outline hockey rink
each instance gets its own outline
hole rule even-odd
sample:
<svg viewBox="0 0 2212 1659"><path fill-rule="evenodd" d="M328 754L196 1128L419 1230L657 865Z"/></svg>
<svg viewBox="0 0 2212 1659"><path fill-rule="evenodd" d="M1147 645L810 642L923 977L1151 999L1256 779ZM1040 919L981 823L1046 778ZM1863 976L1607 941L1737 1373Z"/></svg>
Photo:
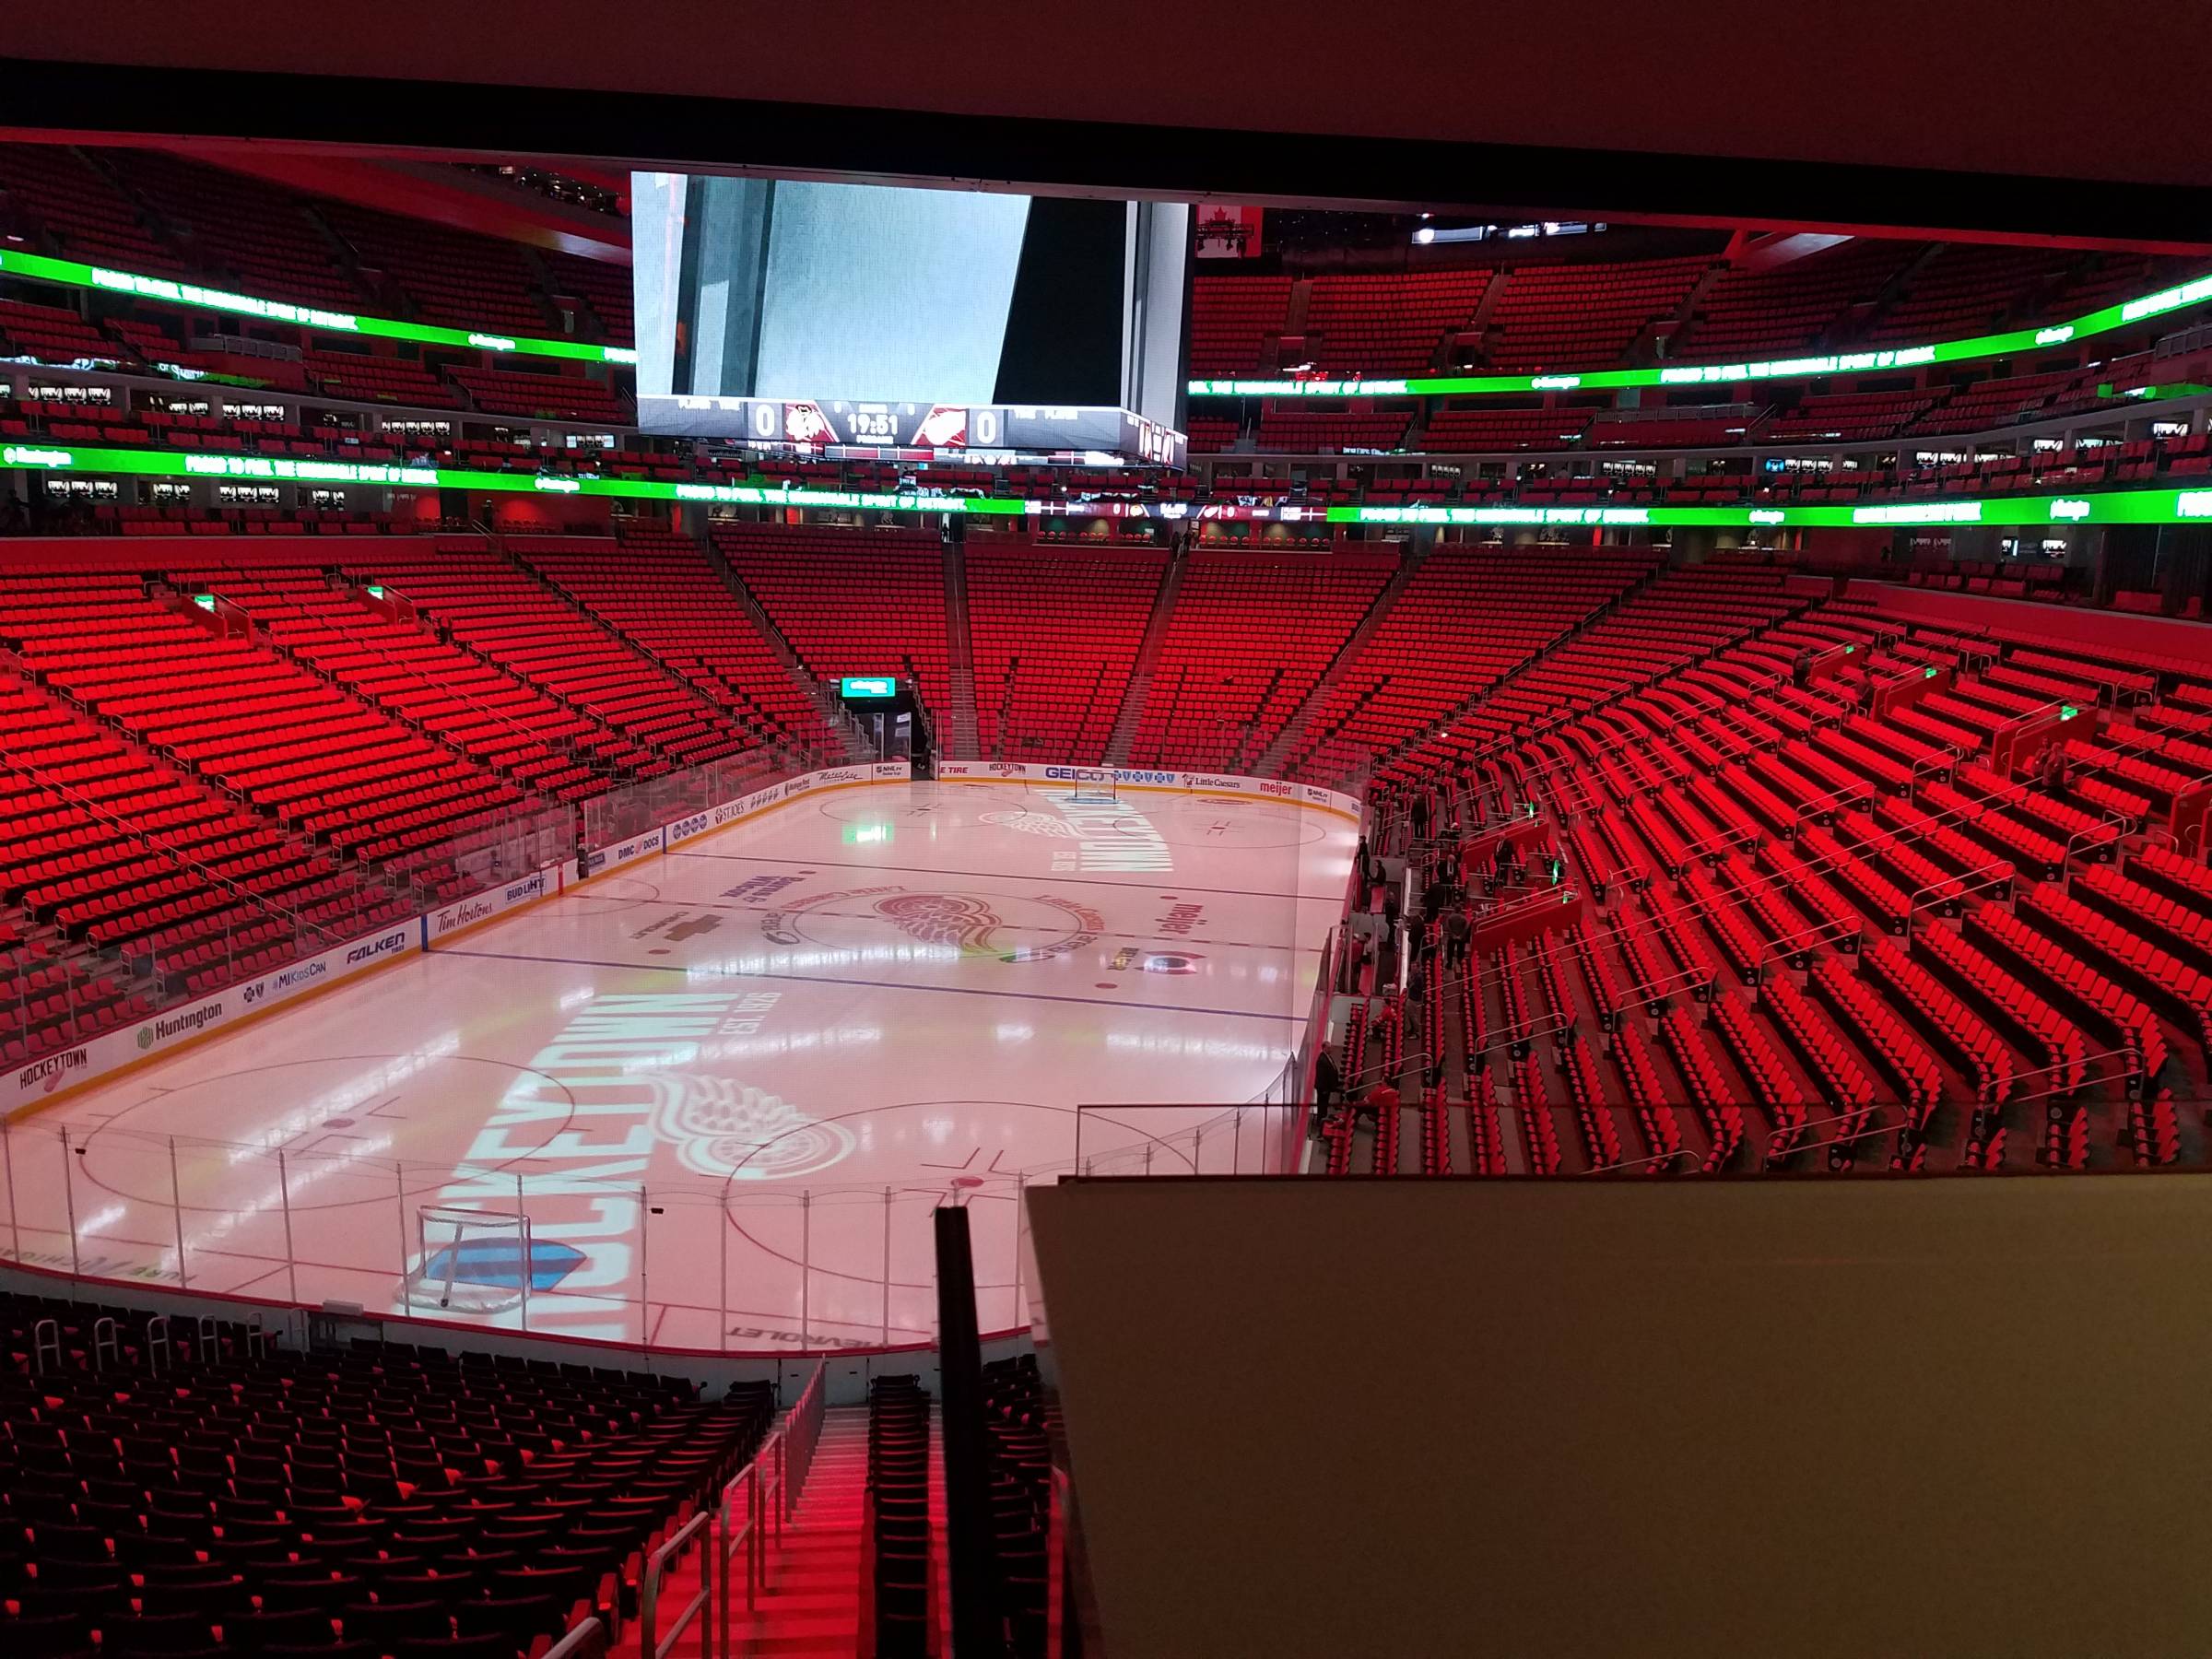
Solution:
<svg viewBox="0 0 2212 1659"><path fill-rule="evenodd" d="M1125 1169L1189 1167L1197 1126L1214 1137L1206 1168L1258 1167L1263 1112L1232 1112L1273 1085L1299 1041L1326 936L1341 911L1358 830L1344 815L1288 802L1135 789L1106 805L1039 784L900 783L824 792L638 862L17 1120L7 1134L8 1242L23 1259L65 1271L316 1305L327 1300L587 1337L738 1352L929 1340L935 1327L931 1211L947 1201L969 1206L984 1330L1026 1324L1016 1226L1019 1185L1071 1168L1080 1105L1084 1155Z"/></svg>

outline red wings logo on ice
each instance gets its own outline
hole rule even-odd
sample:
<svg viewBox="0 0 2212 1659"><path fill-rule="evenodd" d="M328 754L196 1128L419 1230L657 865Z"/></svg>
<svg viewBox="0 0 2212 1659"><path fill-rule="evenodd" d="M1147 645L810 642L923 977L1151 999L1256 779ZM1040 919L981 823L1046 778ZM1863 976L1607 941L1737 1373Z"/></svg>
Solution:
<svg viewBox="0 0 2212 1659"><path fill-rule="evenodd" d="M786 1179L816 1173L842 1160L857 1145L853 1134L841 1124L815 1119L789 1102L752 1086L716 1077L673 1073L653 1077L652 1085L660 1095L653 1121L658 1137L675 1147L680 1160L688 1171L712 1177L747 1180Z"/></svg>
<svg viewBox="0 0 2212 1659"><path fill-rule="evenodd" d="M980 822L1010 829L1019 832L1071 840L1077 839L1077 831L1066 819L1047 814L1019 809L988 811L980 815Z"/></svg>
<svg viewBox="0 0 2212 1659"><path fill-rule="evenodd" d="M774 943L789 946L807 945L851 953L861 960L888 954L895 959L918 945L958 958L985 958L1010 963L1061 957L1095 942L1104 930L1099 912L1054 896L978 895L886 887L807 896L761 918L764 935Z"/></svg>
<svg viewBox="0 0 2212 1659"><path fill-rule="evenodd" d="M911 893L879 900L875 908L910 936L925 943L951 944L978 954L994 954L994 933L1002 924L1000 917L980 900L959 894Z"/></svg>

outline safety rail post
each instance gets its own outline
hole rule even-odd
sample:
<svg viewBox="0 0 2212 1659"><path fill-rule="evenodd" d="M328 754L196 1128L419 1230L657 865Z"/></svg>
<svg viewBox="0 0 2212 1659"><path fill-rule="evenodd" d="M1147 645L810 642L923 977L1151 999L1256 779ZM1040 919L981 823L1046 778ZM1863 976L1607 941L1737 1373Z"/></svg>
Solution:
<svg viewBox="0 0 2212 1659"><path fill-rule="evenodd" d="M640 1587L641 1659L667 1659L689 1624L704 1610L712 1609L715 1577L712 1547L700 1550L700 1587L677 1616L665 1640L658 1635L661 1585L671 1560L712 1526L716 1511L703 1508L648 1557ZM701 1630L701 1659L712 1659L714 1650L712 1620Z"/></svg>
<svg viewBox="0 0 2212 1659"><path fill-rule="evenodd" d="M2109 846L2117 850L2124 837L2132 831L2133 817L2116 811L2107 811L2095 828L2077 830L2069 836L2063 848L2057 876L2062 884L2071 885L2071 865L2076 857L2102 846ZM2107 830L2112 832L2109 839L2100 839Z"/></svg>
<svg viewBox="0 0 2212 1659"><path fill-rule="evenodd" d="M605 1623L597 1614L582 1617L543 1655L541 1659L602 1659L608 1649L609 1641Z"/></svg>
<svg viewBox="0 0 2212 1659"><path fill-rule="evenodd" d="M1908 895L1908 907L1903 921L1902 934L1909 943L1912 935L1914 918L1922 909L1965 899L1971 894L1994 888L2005 889L1998 897L2005 897L2018 873L2009 860L1995 859L1945 880L1923 886Z"/></svg>
<svg viewBox="0 0 2212 1659"><path fill-rule="evenodd" d="M1832 817L1837 811L1865 803L1874 792L1871 785L1854 783L1835 788L1803 801L1796 809L1791 833L1792 841L1801 834L1808 818L1826 816Z"/></svg>
<svg viewBox="0 0 2212 1659"><path fill-rule="evenodd" d="M789 1413L783 1430L788 1445L790 1473L785 1484L785 1520L792 1514L805 1488L826 1414L826 1361L820 1361Z"/></svg>
<svg viewBox="0 0 2212 1659"><path fill-rule="evenodd" d="M1822 944L1840 943L1847 938L1864 943L1864 920L1846 917L1821 923L1765 942L1754 963L1751 982L1754 1003L1761 1000L1759 994L1764 984L1770 961L1782 961L1797 953L1808 954Z"/></svg>
<svg viewBox="0 0 2212 1659"><path fill-rule="evenodd" d="M732 1579L730 1564L739 1548L746 1550L746 1605L748 1612L756 1608L758 1589L762 1574L759 1564L760 1498L759 1461L769 1449L765 1441L759 1452L723 1487L712 1512L716 1530L706 1552L720 1561L719 1592L713 1613L725 1652L730 1644ZM743 1522L735 1520L739 1488L743 1488ZM646 1624L644 1641L650 1645L652 1626ZM769 1439L778 1439L780 1430Z"/></svg>

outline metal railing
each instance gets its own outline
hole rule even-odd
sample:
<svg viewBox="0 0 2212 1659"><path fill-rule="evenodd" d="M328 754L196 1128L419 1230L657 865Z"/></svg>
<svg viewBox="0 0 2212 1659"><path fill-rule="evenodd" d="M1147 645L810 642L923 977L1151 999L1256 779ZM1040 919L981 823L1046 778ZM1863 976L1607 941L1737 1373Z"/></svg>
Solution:
<svg viewBox="0 0 2212 1659"><path fill-rule="evenodd" d="M768 1549L771 1542L779 1546L803 1491L826 1409L826 1367L818 1363L784 1419L766 1437L751 1460L724 1486L713 1508L714 1530L709 1551L718 1563L719 1597L714 1612L723 1651L730 1651L734 1589L742 1576L747 1612L757 1611L759 1594L766 1587Z"/></svg>
<svg viewBox="0 0 2212 1659"><path fill-rule="evenodd" d="M79 1284L109 1282L219 1294L251 1281L254 1295L312 1307L331 1299L360 1305L365 1318L417 1320L706 1352L777 1354L927 1344L935 1337L936 1307L929 1275L896 1271L902 1263L927 1260L931 1212L956 1204L979 1213L978 1324L987 1332L1022 1329L1030 1317L1018 1217L1027 1185L1073 1171L1077 1151L1129 1167L1149 1155L1166 1163L1232 1173L1292 1166L1305 1073L1289 1068L1298 1038L1253 1053L1268 1100L1135 1109L1117 1127L1093 1116L1033 1143L1021 1164L974 1177L954 1169L887 1182L618 1176L585 1173L560 1160L490 1163L390 1158L381 1127L319 1144L309 1131L379 1099L447 1059L457 1038L429 1034L411 1052L369 1058L265 1104L265 1140L255 1143L138 1132L124 1125L0 1120L0 1260ZM778 1101L763 1107L753 1129L821 1145L825 1171L851 1150L835 1109L806 1112Z"/></svg>
<svg viewBox="0 0 2212 1659"><path fill-rule="evenodd" d="M782 1484L784 1494L784 1520L790 1520L804 1491L824 1422L827 1406L827 1367L818 1363L810 1379L789 1412L784 1427L786 1470Z"/></svg>
<svg viewBox="0 0 2212 1659"><path fill-rule="evenodd" d="M700 1588L677 1615L665 1636L660 1633L662 1590L674 1561L712 1529L716 1511L711 1508L701 1510L646 1558L640 1586L640 1659L668 1659L688 1627L714 1606L712 1598L716 1579L714 1551L712 1546L700 1549ZM712 1619L700 1630L700 1659L713 1659L714 1643Z"/></svg>
<svg viewBox="0 0 2212 1659"><path fill-rule="evenodd" d="M784 1514L781 1492L784 1431L780 1428L771 1433L750 1461L724 1485L712 1511L714 1533L706 1553L717 1560L720 1595L715 1607L715 1619L726 1647L731 1626L733 1581L742 1571L747 1611L757 1609L759 1594L765 1582L768 1533L771 1521L779 1545ZM773 1469L775 1488L771 1504L770 1472ZM741 1550L745 1558L741 1569L732 1567Z"/></svg>
<svg viewBox="0 0 2212 1659"><path fill-rule="evenodd" d="M543 1655L541 1659L603 1659L611 1645L605 1622L595 1614L582 1618Z"/></svg>

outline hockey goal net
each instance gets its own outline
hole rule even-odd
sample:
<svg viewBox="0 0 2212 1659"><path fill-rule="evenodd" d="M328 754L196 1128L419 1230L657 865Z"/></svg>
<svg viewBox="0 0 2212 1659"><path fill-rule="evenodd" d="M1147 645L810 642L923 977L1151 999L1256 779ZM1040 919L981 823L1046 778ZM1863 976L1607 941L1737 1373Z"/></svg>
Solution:
<svg viewBox="0 0 2212 1659"><path fill-rule="evenodd" d="M531 1224L527 1215L425 1205L417 1208L417 1253L408 1288L410 1305L428 1303L439 1310L482 1315L526 1306L540 1267L534 1252Z"/></svg>
<svg viewBox="0 0 2212 1659"><path fill-rule="evenodd" d="M1070 768L1071 785L1068 798L1072 805L1116 805L1119 799L1115 775L1112 769L1102 768Z"/></svg>

